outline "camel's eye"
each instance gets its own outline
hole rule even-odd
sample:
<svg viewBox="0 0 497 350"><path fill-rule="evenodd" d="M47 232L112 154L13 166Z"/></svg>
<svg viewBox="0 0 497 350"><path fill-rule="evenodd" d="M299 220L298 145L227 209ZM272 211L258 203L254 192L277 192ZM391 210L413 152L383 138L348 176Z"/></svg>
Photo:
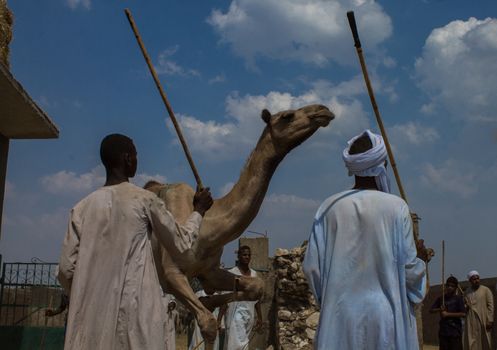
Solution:
<svg viewBox="0 0 497 350"><path fill-rule="evenodd" d="M289 121L293 119L295 115L294 112L286 112L288 113L284 113L281 117L283 119Z"/></svg>

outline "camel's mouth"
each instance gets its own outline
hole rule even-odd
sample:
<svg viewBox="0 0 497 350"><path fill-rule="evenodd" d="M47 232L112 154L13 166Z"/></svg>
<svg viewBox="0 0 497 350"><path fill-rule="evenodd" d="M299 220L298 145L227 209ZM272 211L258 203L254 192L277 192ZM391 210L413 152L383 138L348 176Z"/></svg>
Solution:
<svg viewBox="0 0 497 350"><path fill-rule="evenodd" d="M331 111L326 108L318 112L310 117L312 121L318 125L319 127L323 127L327 126L330 122L332 120L336 117L335 116Z"/></svg>

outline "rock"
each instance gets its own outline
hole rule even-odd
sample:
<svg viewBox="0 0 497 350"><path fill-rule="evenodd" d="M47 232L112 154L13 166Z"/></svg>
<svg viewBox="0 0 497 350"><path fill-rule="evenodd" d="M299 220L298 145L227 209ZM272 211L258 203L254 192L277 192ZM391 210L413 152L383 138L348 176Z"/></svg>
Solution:
<svg viewBox="0 0 497 350"><path fill-rule="evenodd" d="M316 331L310 328L306 328L305 332L308 339L313 340L315 335Z"/></svg>
<svg viewBox="0 0 497 350"><path fill-rule="evenodd" d="M287 249L277 248L275 252L275 257L278 257L285 256L289 255L289 251Z"/></svg>
<svg viewBox="0 0 497 350"><path fill-rule="evenodd" d="M316 329L319 322L320 313L318 312L313 312L306 320L306 325L311 328L314 329Z"/></svg>
<svg viewBox="0 0 497 350"><path fill-rule="evenodd" d="M297 248L288 249L277 249L273 263L275 274L275 298L278 322L278 342L283 350L288 349L311 350L316 328L319 320L319 314L318 307L310 289L302 269L302 262L307 245L305 241L302 246Z"/></svg>
<svg viewBox="0 0 497 350"><path fill-rule="evenodd" d="M286 310L279 310L278 312L278 316L279 320L292 320L292 313L290 311Z"/></svg>
<svg viewBox="0 0 497 350"><path fill-rule="evenodd" d="M297 247L296 248L292 248L290 251L290 254L297 256L303 255L302 254L305 250L307 248Z"/></svg>
<svg viewBox="0 0 497 350"><path fill-rule="evenodd" d="M302 306L301 311L298 312L298 315L299 319L304 319L304 320L308 318L308 316L313 312Z"/></svg>
<svg viewBox="0 0 497 350"><path fill-rule="evenodd" d="M293 335L291 338L292 343L297 345L301 343L300 342L303 340L299 337L301 336Z"/></svg>

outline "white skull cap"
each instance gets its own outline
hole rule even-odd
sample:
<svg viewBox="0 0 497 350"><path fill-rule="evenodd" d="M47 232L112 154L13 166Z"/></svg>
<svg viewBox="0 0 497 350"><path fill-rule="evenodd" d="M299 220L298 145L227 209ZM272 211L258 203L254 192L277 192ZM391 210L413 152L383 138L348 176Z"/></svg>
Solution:
<svg viewBox="0 0 497 350"><path fill-rule="evenodd" d="M479 275L478 271L474 270L473 270L469 272L468 272L467 276L468 280L472 278L470 277L476 276L474 275L478 276L479 276Z"/></svg>

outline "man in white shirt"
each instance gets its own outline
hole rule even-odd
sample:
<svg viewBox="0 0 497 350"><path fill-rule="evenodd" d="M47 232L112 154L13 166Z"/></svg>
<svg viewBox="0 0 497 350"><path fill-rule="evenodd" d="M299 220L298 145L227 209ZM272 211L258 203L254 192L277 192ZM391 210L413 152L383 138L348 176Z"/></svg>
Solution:
<svg viewBox="0 0 497 350"><path fill-rule="evenodd" d="M224 316L226 328L225 329L224 350L238 350L247 349L252 330L256 330L262 325L262 317L260 301L235 301L221 307L218 317L218 323ZM249 267L251 256L251 249L247 245L239 247L237 255L238 258L236 266L227 271L239 276L256 277L257 272ZM255 314L257 314L257 322L255 319Z"/></svg>
<svg viewBox="0 0 497 350"><path fill-rule="evenodd" d="M116 349L164 349L166 311L163 306L161 291L152 253L151 236L155 235L165 248L176 254L192 254L191 248L197 237L202 217L212 204L212 199L208 188L197 192L194 199L194 210L184 226L180 226L166 209L164 202L151 192L129 183L129 178L135 175L137 168L137 152L131 139L124 135L114 134L105 137L101 143L100 156L106 171L106 183L81 201L72 209L69 225L63 244L59 267L59 280L70 298L65 349L111 350Z"/></svg>
<svg viewBox="0 0 497 350"><path fill-rule="evenodd" d="M467 310L465 325L465 330L463 340L463 348L466 350L487 350L492 349L492 333L494 314L494 305L493 294L489 288L480 284L480 278L479 274L475 269L468 273L468 279L471 285L464 291Z"/></svg>

